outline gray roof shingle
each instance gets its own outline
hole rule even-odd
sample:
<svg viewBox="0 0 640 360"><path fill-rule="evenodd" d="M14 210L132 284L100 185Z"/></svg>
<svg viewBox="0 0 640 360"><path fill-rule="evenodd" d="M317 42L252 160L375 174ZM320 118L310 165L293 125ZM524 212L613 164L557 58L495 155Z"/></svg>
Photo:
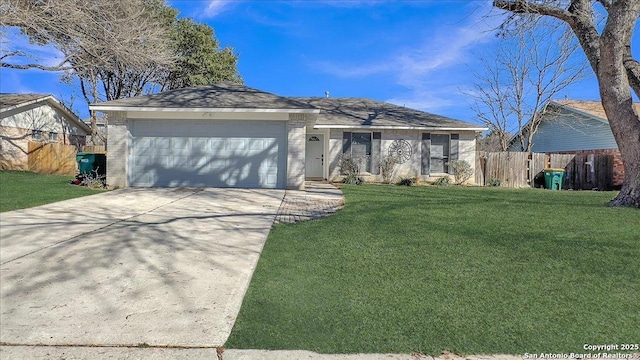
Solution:
<svg viewBox="0 0 640 360"><path fill-rule="evenodd" d="M316 126L389 128L393 127L410 128L436 128L482 130L482 126L438 115L374 100L359 98L292 97L283 97L238 84L224 83L167 91L161 93L94 104L90 107L95 110L106 111L113 109L131 110L135 108L152 110L159 109L267 109L298 110L319 112Z"/></svg>
<svg viewBox="0 0 640 360"><path fill-rule="evenodd" d="M172 90L156 94L116 100L94 104L92 107L102 108L115 107L166 108L175 108L216 109L227 108L250 109L312 109L314 108L289 98L279 96L238 84L223 83L221 84L209 85Z"/></svg>
<svg viewBox="0 0 640 360"><path fill-rule="evenodd" d="M47 97L51 95L39 94L26 94L4 93L0 93L0 108L3 109L19 105L28 102L37 100Z"/></svg>
<svg viewBox="0 0 640 360"><path fill-rule="evenodd" d="M374 100L359 98L349 98L293 97L298 101L321 109L316 125L352 126L388 127L437 128L476 129L483 128L483 126L421 111Z"/></svg>

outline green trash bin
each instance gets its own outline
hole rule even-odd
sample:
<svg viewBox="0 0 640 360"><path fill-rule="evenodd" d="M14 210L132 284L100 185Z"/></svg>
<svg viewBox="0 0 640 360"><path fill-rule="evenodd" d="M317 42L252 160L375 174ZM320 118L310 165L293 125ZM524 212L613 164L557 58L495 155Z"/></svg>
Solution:
<svg viewBox="0 0 640 360"><path fill-rule="evenodd" d="M551 168L544 170L545 184L545 188L553 190L561 190L563 186L565 177L565 169L557 169Z"/></svg>
<svg viewBox="0 0 640 360"><path fill-rule="evenodd" d="M95 159L95 154L91 153L82 152L78 152L76 155L76 160L78 164L78 167L80 174L89 174L93 170L93 166Z"/></svg>
<svg viewBox="0 0 640 360"><path fill-rule="evenodd" d="M82 152L78 152L76 155L76 160L78 164L78 169L80 174L89 174L95 170L97 174L102 176L106 175L106 154L101 154Z"/></svg>

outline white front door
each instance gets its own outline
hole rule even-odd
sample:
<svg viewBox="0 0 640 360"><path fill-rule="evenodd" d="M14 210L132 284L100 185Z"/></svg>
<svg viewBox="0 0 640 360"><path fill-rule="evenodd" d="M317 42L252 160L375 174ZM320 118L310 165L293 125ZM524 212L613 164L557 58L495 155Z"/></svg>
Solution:
<svg viewBox="0 0 640 360"><path fill-rule="evenodd" d="M324 134L307 134L306 137L305 172L305 178L323 178L324 146Z"/></svg>

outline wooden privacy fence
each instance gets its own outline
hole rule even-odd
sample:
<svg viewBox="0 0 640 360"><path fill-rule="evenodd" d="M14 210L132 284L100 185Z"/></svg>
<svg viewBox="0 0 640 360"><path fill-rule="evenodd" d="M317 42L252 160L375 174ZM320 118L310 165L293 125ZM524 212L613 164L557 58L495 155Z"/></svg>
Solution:
<svg viewBox="0 0 640 360"><path fill-rule="evenodd" d="M44 144L39 142L28 142L28 170L32 172L45 174L68 175L75 176L77 167L76 160L76 154L77 148L72 145L66 145L55 143Z"/></svg>
<svg viewBox="0 0 640 360"><path fill-rule="evenodd" d="M102 154L106 154L106 151L105 146L101 145L84 145L82 149L83 152L92 153Z"/></svg>
<svg viewBox="0 0 640 360"><path fill-rule="evenodd" d="M588 190L595 189L604 190L612 188L613 180L613 156L601 154L553 154L514 152L476 152L476 184L483 185L488 185L495 181L499 181L501 186L513 188L538 187L544 184L543 169L548 168L558 168L565 169L565 176L564 189Z"/></svg>

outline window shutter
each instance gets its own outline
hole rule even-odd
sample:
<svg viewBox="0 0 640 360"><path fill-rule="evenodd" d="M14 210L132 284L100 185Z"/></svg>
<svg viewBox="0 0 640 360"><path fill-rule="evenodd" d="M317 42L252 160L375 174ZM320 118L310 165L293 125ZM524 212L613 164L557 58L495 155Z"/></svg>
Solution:
<svg viewBox="0 0 640 360"><path fill-rule="evenodd" d="M453 174L453 170L451 166L451 162L458 160L459 156L459 134L451 134L450 137L450 147L449 164L448 168L449 170L449 174Z"/></svg>
<svg viewBox="0 0 640 360"><path fill-rule="evenodd" d="M351 154L351 132L343 132L343 149L342 153L345 154Z"/></svg>
<svg viewBox="0 0 640 360"><path fill-rule="evenodd" d="M380 174L380 170L381 148L381 132L373 132L372 141L372 160L371 173L375 175Z"/></svg>
<svg viewBox="0 0 640 360"><path fill-rule="evenodd" d="M422 133L421 154L421 175L429 175L430 171L430 152L431 140L430 133Z"/></svg>

